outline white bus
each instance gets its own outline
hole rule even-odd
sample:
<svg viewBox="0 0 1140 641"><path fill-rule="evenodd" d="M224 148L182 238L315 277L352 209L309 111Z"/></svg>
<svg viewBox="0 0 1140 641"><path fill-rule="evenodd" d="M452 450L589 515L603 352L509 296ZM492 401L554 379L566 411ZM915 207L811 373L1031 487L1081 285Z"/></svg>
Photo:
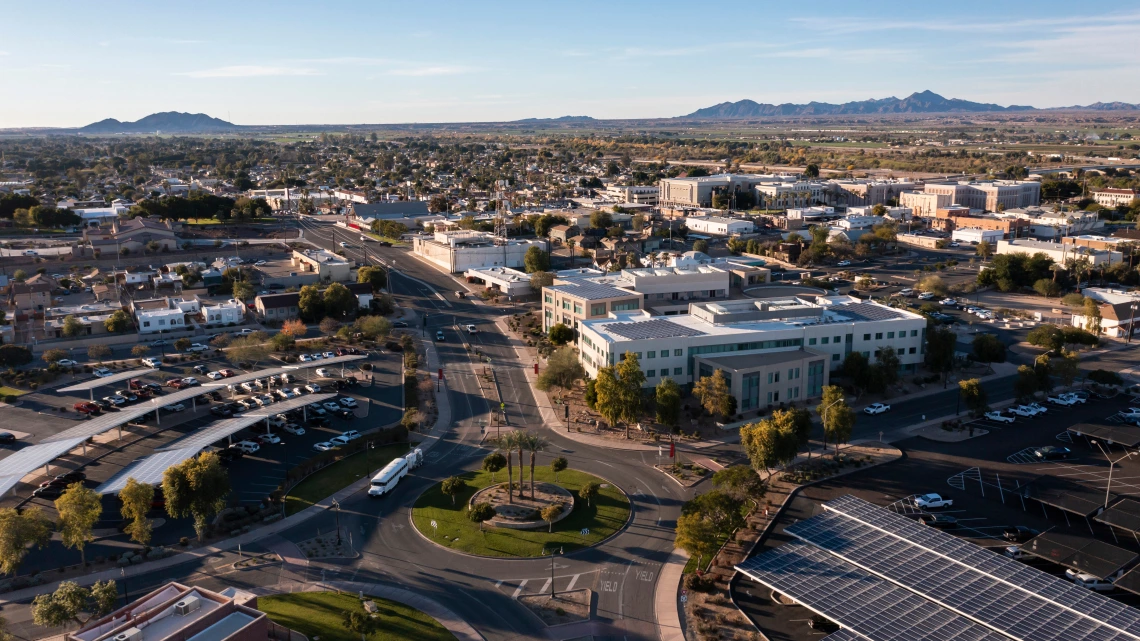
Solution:
<svg viewBox="0 0 1140 641"><path fill-rule="evenodd" d="M400 480L406 475L409 468L408 460L403 457L393 460L380 471L377 475L373 477L368 493L371 498L379 498L384 496L394 489Z"/></svg>

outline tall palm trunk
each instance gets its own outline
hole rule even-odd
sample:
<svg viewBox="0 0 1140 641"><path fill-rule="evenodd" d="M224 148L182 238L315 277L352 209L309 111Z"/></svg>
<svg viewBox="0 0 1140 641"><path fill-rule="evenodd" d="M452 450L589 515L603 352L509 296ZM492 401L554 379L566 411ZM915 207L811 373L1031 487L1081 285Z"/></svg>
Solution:
<svg viewBox="0 0 1140 641"><path fill-rule="evenodd" d="M536 452L532 450L530 454L530 469L531 491L531 499L535 501L535 481L534 477L535 473L536 456Z"/></svg>
<svg viewBox="0 0 1140 641"><path fill-rule="evenodd" d="M512 451L508 449L506 452L508 476L509 477L508 484L508 502L509 504L513 503L513 474Z"/></svg>
<svg viewBox="0 0 1140 641"><path fill-rule="evenodd" d="M525 475L525 465L523 448L524 446L520 439L518 446L519 473L520 477L519 498L525 498L525 494L523 486Z"/></svg>

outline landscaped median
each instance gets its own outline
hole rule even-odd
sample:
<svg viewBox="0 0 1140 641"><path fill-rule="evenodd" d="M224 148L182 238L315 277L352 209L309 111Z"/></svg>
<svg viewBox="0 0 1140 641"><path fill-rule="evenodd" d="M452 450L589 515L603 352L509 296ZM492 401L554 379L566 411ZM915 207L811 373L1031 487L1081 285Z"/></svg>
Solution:
<svg viewBox="0 0 1140 641"><path fill-rule="evenodd" d="M601 478L574 470L561 470L556 483L553 471L547 466L535 468L535 483L553 483L567 490L573 496L574 506L568 515L549 526L546 522L539 522L536 529L508 529L486 525L481 532L480 525L468 517L468 501L479 490L508 481L505 470L497 472L493 481L491 474L485 471L469 472L459 475L467 486L453 497L444 494L442 484L433 485L418 497L413 509L413 523L420 533L437 544L470 554L495 557L537 557L552 551L566 553L598 544L621 529L630 516L630 503L624 492ZM579 496L580 488L591 482L599 484L599 492L589 501ZM529 466L523 484L529 493Z"/></svg>
<svg viewBox="0 0 1140 641"><path fill-rule="evenodd" d="M299 592L258 597L258 606L273 622L306 635L310 639L329 641L396 641L413 640L417 641L454 640L454 636L434 619L420 611L406 605L377 597L366 596L363 604L356 594L328 592ZM346 628L346 613L368 614L363 605L370 601L376 605L376 611L369 616L371 622L366 624L365 634Z"/></svg>
<svg viewBox="0 0 1140 641"><path fill-rule="evenodd" d="M329 464L310 474L290 489L285 498L285 514L290 515L309 507L332 495L356 481L374 474L395 458L408 454L410 448L406 442L387 445L378 445L373 449L364 449Z"/></svg>

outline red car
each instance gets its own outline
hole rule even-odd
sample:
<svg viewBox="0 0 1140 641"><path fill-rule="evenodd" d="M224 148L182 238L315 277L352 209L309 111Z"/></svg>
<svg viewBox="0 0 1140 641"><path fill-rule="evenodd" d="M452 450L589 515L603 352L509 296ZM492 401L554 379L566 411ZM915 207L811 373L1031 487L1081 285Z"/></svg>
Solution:
<svg viewBox="0 0 1140 641"><path fill-rule="evenodd" d="M218 371L222 376L226 378L231 377L235 375L234 371L230 369L222 369Z"/></svg>
<svg viewBox="0 0 1140 641"><path fill-rule="evenodd" d="M73 407L76 411L85 414L97 414L101 411L99 407L93 403L89 402L76 402Z"/></svg>
<svg viewBox="0 0 1140 641"><path fill-rule="evenodd" d="M181 389L186 386L182 378L172 378L165 381L165 385L175 389Z"/></svg>

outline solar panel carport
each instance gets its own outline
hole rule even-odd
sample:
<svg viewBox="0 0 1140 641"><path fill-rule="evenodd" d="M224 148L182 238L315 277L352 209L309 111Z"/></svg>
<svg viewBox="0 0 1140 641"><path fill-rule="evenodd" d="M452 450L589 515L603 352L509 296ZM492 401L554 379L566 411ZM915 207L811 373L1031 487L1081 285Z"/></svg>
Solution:
<svg viewBox="0 0 1140 641"><path fill-rule="evenodd" d="M920 639L935 641L963 638L957 631L983 625L997 639L1024 641L1140 641L1140 612L1097 593L849 495L823 504L825 512L789 526L783 531L833 558L776 548L738 565L739 571L797 601L814 603L821 615L839 621L846 611L883 612L898 619L894 626L874 628L864 623L839 623L850 631L846 639L861 638L872 641ZM924 623L933 618L917 616L918 608L893 609L889 601L880 601L851 582L849 568L905 591L944 611L945 623L937 627ZM819 560L827 571L814 574L810 580L780 583L764 571L751 572L751 567L767 570L769 556L790 555ZM831 599L811 601L817 595L830 594Z"/></svg>
<svg viewBox="0 0 1140 641"><path fill-rule="evenodd" d="M1131 532L1135 538L1140 531L1140 501L1126 497L1115 503L1095 517L1094 520L1116 528Z"/></svg>
<svg viewBox="0 0 1140 641"><path fill-rule="evenodd" d="M1125 425L1096 425L1087 423L1070 426L1067 430L1073 437L1084 437L1101 441L1108 445L1118 445L1133 449L1140 447L1140 427Z"/></svg>
<svg viewBox="0 0 1140 641"><path fill-rule="evenodd" d="M1140 555L1129 550L1117 547L1095 539L1059 532L1052 531L1043 533L1024 543L1021 547L1026 552L1074 570L1092 575L1102 579L1108 578L1134 561Z"/></svg>
<svg viewBox="0 0 1140 641"><path fill-rule="evenodd" d="M1043 505L1056 508L1068 514L1073 514L1087 519L1102 510L1106 503L1110 504L1119 497L1113 493L1108 495L1098 490L1093 490L1072 481L1051 476L1041 476L1015 491L1025 498L1033 500Z"/></svg>
<svg viewBox="0 0 1140 641"><path fill-rule="evenodd" d="M153 373L158 370L152 368L127 371L116 373L106 377L96 377L67 387L59 388L56 391L67 393L81 391L88 391L92 400L94 397L94 390L100 387L107 386L123 381Z"/></svg>

